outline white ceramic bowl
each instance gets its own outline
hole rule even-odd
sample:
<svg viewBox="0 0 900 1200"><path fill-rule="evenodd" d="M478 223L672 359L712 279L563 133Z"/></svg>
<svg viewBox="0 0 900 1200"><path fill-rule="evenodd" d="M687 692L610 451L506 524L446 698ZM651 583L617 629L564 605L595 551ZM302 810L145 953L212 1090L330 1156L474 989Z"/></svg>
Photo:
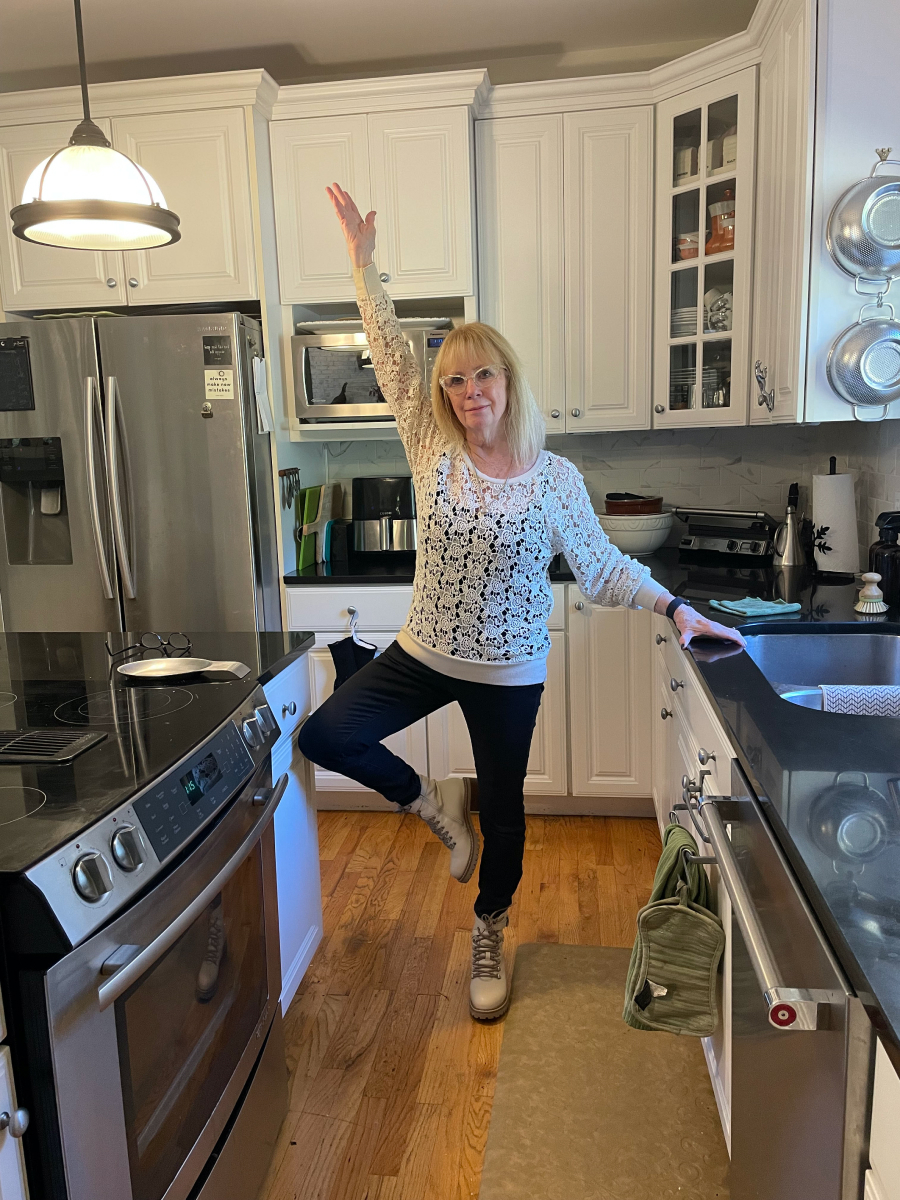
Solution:
<svg viewBox="0 0 900 1200"><path fill-rule="evenodd" d="M652 554L666 542L673 520L673 514L671 510L658 514L642 515L620 514L612 515L603 513L598 515L598 520L612 543L628 555L640 556Z"/></svg>

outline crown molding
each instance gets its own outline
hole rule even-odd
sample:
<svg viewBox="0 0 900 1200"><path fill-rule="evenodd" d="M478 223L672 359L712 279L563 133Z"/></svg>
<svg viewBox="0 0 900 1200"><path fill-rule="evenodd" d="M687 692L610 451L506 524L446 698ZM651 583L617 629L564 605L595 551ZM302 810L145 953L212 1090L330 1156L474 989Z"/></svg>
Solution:
<svg viewBox="0 0 900 1200"><path fill-rule="evenodd" d="M499 85L492 88L480 115L484 117L526 116L603 108L653 104L758 63L763 45L773 16L785 0L759 0L747 30L708 45L646 71Z"/></svg>
<svg viewBox="0 0 900 1200"><path fill-rule="evenodd" d="M223 72L93 84L89 87L92 116L119 117L152 113L181 112L219 108L252 107L270 119L278 93L278 84L263 69ZM0 125L23 125L55 121L79 120L82 112L80 87L66 87L6 93L0 93Z"/></svg>
<svg viewBox="0 0 900 1200"><path fill-rule="evenodd" d="M468 70L334 81L281 86L273 112L273 120L303 117L333 116L409 109L460 106L469 106L476 116L485 115L492 89L486 69Z"/></svg>

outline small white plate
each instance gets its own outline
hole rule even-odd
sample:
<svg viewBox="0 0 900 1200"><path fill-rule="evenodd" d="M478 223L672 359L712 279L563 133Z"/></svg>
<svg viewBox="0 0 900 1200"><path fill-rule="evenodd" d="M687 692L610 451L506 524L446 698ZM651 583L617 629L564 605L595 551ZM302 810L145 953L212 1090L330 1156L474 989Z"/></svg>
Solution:
<svg viewBox="0 0 900 1200"><path fill-rule="evenodd" d="M125 663L117 667L118 672L130 677L149 678L155 679L178 676L211 670L228 672L239 678L243 678L250 673L250 668L242 663L231 661L216 661L203 658L183 658L161 658L147 659Z"/></svg>

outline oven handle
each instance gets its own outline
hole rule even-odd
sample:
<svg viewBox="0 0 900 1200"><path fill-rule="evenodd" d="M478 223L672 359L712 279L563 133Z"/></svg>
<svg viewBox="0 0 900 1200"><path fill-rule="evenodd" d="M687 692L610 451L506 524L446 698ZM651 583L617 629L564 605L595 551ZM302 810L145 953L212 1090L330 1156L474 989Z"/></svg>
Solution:
<svg viewBox="0 0 900 1200"><path fill-rule="evenodd" d="M98 989L99 1010L103 1011L116 1001L148 969L172 946L206 908L236 872L261 836L263 830L274 812L288 785L289 777L285 772L271 789L263 811L258 821L235 853L203 890L170 925Z"/></svg>

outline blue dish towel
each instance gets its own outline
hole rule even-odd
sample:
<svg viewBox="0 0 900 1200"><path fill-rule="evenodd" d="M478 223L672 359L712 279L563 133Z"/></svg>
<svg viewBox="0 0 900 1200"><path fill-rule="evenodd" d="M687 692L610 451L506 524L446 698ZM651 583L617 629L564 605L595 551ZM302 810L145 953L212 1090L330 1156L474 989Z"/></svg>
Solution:
<svg viewBox="0 0 900 1200"><path fill-rule="evenodd" d="M780 599L769 601L752 597L747 597L743 600L727 601L719 601L714 599L709 602L711 608L732 614L750 617L773 615L782 615L801 611L801 603L789 603Z"/></svg>

